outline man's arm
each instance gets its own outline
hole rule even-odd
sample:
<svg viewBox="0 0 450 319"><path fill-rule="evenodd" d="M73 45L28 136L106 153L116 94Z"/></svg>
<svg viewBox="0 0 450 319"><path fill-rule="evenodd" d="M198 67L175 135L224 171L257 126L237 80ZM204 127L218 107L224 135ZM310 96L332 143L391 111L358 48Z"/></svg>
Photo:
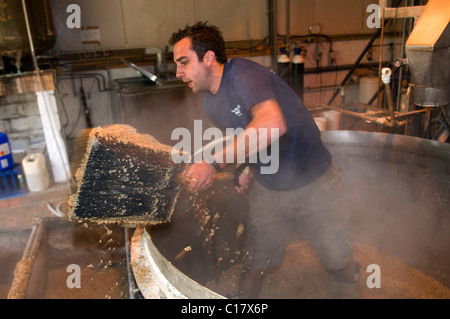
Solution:
<svg viewBox="0 0 450 319"><path fill-rule="evenodd" d="M278 130L277 138L285 134L287 129L286 122L278 102L274 99L270 99L263 102L258 103L251 107L250 111L252 115L251 121L241 134L236 137L234 143L227 144L227 147L213 155L213 159L218 163L221 168L237 163L237 156L238 150L245 149L245 158L248 158L250 155L260 151L263 147L266 148L273 142L271 131L273 128ZM210 165L204 161L190 165L186 170L184 175L192 181L188 187L190 191L195 192L204 190L212 186L214 182L214 177L216 170ZM267 139L266 143L250 143L246 142L246 133L249 129L256 133L256 142L263 138ZM233 161L227 161L227 152L232 152L234 155ZM266 132L265 136L260 136L261 132ZM260 130L262 128L265 130Z"/></svg>
<svg viewBox="0 0 450 319"><path fill-rule="evenodd" d="M227 147L213 155L214 160L219 163L220 167L224 168L229 165L237 163L238 150L245 149L245 156L246 160L250 155L260 152L262 148L267 148L273 141L271 131L273 129L279 130L277 136L278 138L285 134L287 129L286 122L279 105L277 101L272 99L259 103L255 104L250 110L252 117L251 121L242 133L237 136L233 144L230 143ZM246 134L250 129L257 134L255 137L257 143L249 143L245 140L251 134ZM234 154L233 162L229 163L228 164L226 156L227 152L233 152L230 154ZM265 143L259 144L262 139L266 139ZM267 136L262 136L261 134L265 134Z"/></svg>

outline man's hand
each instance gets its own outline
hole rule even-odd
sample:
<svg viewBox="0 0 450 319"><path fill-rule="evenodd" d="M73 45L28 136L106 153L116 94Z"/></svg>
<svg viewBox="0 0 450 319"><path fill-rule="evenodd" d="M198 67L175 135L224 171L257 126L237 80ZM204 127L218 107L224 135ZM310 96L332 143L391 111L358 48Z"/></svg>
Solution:
<svg viewBox="0 0 450 319"><path fill-rule="evenodd" d="M207 189L211 187L214 183L215 179L215 175L217 172L215 168L206 162L202 161L188 166L185 171L183 175L184 178L187 182L187 189L191 192L199 192Z"/></svg>
<svg viewBox="0 0 450 319"><path fill-rule="evenodd" d="M253 179L253 174L252 169L248 166L247 166L240 175L239 178L239 182L240 186L235 186L235 189L239 194L244 195L247 191Z"/></svg>

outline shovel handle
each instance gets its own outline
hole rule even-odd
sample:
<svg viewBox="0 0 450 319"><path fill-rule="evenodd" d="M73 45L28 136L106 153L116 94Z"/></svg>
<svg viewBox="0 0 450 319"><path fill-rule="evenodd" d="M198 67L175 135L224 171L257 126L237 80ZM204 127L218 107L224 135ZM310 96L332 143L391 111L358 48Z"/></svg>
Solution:
<svg viewBox="0 0 450 319"><path fill-rule="evenodd" d="M220 182L229 181L234 179L234 174L229 172L222 172L220 173L216 173L214 177L216 182ZM192 178L185 178L183 181L186 183L192 182L193 181L197 181L196 179Z"/></svg>
<svg viewBox="0 0 450 319"><path fill-rule="evenodd" d="M234 174L229 172L223 172L215 174L215 181L218 182L229 181L234 179Z"/></svg>
<svg viewBox="0 0 450 319"><path fill-rule="evenodd" d="M240 174L233 173L229 172L223 172L215 174L215 180L219 182L224 181L226 181L235 180L236 176L237 175L244 174L248 175L250 172L250 166L246 165L242 171L240 171Z"/></svg>

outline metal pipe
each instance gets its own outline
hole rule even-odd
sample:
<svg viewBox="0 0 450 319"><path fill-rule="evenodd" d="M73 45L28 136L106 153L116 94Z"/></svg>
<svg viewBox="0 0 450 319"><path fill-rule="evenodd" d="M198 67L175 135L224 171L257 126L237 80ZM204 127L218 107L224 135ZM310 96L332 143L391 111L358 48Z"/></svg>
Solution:
<svg viewBox="0 0 450 319"><path fill-rule="evenodd" d="M399 69L399 75L397 89L397 91L396 111L400 111L401 99L402 82L403 76L403 69ZM401 54L400 59L404 59L405 57L405 52L406 34L406 30L407 20L403 18L402 25L402 33L401 50ZM409 6L409 2L410 1L406 0L405 5L406 7Z"/></svg>
<svg viewBox="0 0 450 319"><path fill-rule="evenodd" d="M32 244L31 249L29 252L29 254L28 258L30 259L35 257L37 253L41 243L43 237L45 232L45 227L44 223L42 219L40 219L37 223L37 229L35 237Z"/></svg>
<svg viewBox="0 0 450 319"><path fill-rule="evenodd" d="M366 108L374 112L370 114L351 111L340 106L329 105L325 104L318 104L308 105L308 109L321 108L325 108L338 111L344 114L367 121L375 124L393 128L394 127L406 125L406 121L400 121L411 116L415 116L426 112L426 109L422 109L403 113L394 114L395 121L390 120L391 115L387 114L386 110L381 109L368 105L357 102L352 102L350 103L346 103L345 106L353 106Z"/></svg>
<svg viewBox="0 0 450 319"><path fill-rule="evenodd" d="M271 64L272 70L276 71L277 65L277 29L276 24L277 26L276 11L276 0L268 0L268 6L269 28L269 42L271 50Z"/></svg>
<svg viewBox="0 0 450 319"><path fill-rule="evenodd" d="M386 0L379 0L379 5L381 13L382 11L381 17L382 21L381 26L380 48L379 53L379 63L378 70L381 74L382 64L383 53L384 37L384 30L385 22L386 22L385 18ZM377 107L382 108L383 104L383 102L381 98L377 101L379 106ZM378 78L378 83L380 87L380 78Z"/></svg>
<svg viewBox="0 0 450 319"><path fill-rule="evenodd" d="M386 93L386 97L392 125L396 126L395 114L390 85L390 81L392 73L391 69L387 68L383 68L381 73L381 77L382 81L384 84Z"/></svg>
<svg viewBox="0 0 450 319"><path fill-rule="evenodd" d="M32 59L35 66L36 72L39 73L39 70L37 61L35 53L35 50L32 38L29 20L28 17L27 9L26 5L25 0L22 0L22 5L27 33L28 38L30 46Z"/></svg>
<svg viewBox="0 0 450 319"><path fill-rule="evenodd" d="M25 249L22 256L22 259L29 259L32 255L32 248L36 239L36 236L38 232L39 226L39 224L35 223L32 226L32 230L28 241Z"/></svg>
<svg viewBox="0 0 450 319"><path fill-rule="evenodd" d="M389 127L392 127L391 122L386 120L385 117L376 117L368 115L365 113L360 113L351 111L330 105L320 104L314 106L321 106L330 109L338 111L344 114L352 116L372 123L381 125ZM398 123L399 125L403 125L405 123Z"/></svg>
<svg viewBox="0 0 450 319"><path fill-rule="evenodd" d="M391 121L393 126L397 125L396 124L395 116L394 111L394 107L392 99L392 95L390 85L389 83L385 83L386 97L390 114Z"/></svg>
<svg viewBox="0 0 450 319"><path fill-rule="evenodd" d="M385 87L384 88L384 84L383 84L381 85L380 85L378 90L374 94L370 100L369 100L367 104L372 105L373 103L379 95L380 94L382 93ZM394 75L399 71L401 66L399 66L393 70L392 75Z"/></svg>
<svg viewBox="0 0 450 319"><path fill-rule="evenodd" d="M285 0L286 6L286 34L285 43L289 43L290 41L290 0Z"/></svg>

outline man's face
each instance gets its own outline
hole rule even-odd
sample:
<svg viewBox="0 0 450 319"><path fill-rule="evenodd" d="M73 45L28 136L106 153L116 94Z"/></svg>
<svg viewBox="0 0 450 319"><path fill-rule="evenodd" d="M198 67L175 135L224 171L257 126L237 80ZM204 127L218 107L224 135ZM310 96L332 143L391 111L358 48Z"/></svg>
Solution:
<svg viewBox="0 0 450 319"><path fill-rule="evenodd" d="M176 76L181 79L191 88L194 93L209 90L210 86L211 71L207 68L203 62L199 62L198 57L195 51L191 50L191 38L184 38L174 45L174 60L177 66Z"/></svg>

